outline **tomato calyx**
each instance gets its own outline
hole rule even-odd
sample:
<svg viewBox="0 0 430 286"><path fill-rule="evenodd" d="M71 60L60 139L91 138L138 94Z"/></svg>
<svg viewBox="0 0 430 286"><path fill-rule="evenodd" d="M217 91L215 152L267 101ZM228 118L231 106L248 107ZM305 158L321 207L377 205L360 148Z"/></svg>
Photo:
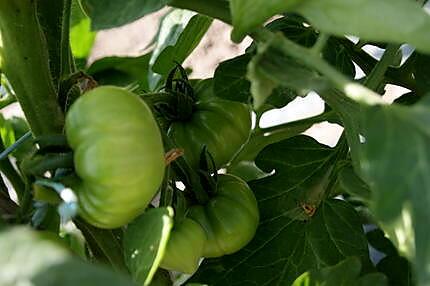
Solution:
<svg viewBox="0 0 430 286"><path fill-rule="evenodd" d="M169 73L165 83L164 90L167 95L167 99L155 104L155 108L157 112L170 121L186 121L191 117L194 111L194 105L197 100L192 87L189 82L185 69L178 63ZM179 77L176 76L179 72Z"/></svg>

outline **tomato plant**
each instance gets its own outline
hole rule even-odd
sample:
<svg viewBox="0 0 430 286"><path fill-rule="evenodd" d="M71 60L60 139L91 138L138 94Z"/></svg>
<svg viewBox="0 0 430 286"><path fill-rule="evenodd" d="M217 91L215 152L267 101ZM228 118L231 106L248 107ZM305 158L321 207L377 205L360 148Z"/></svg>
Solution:
<svg viewBox="0 0 430 286"><path fill-rule="evenodd" d="M114 0L0 0L0 273L0 285L376 285L430 285L430 233L428 226L430 195L430 96L430 19L427 0L294 0L207 0L118 1ZM168 6L151 44L140 55L103 57L95 60L91 51L98 31L128 24ZM186 62L216 20L231 26L231 40L239 44L246 37L253 42L237 56L220 62L207 79L197 78ZM286 118L304 108L303 98L318 97L325 103L321 114L268 126L266 119L276 112ZM342 134L328 147L315 133L315 128L336 123ZM24 116L18 119L6 115L10 107L21 108ZM393 100L392 87L404 93Z"/></svg>

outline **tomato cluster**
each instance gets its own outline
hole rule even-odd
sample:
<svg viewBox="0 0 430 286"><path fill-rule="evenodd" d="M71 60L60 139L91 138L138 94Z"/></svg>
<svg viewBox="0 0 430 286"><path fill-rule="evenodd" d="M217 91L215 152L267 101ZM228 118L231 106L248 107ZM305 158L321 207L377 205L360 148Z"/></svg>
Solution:
<svg viewBox="0 0 430 286"><path fill-rule="evenodd" d="M69 144L73 150L75 171L78 178L73 187L79 199L79 214L89 223L100 228L116 228L126 225L143 212L160 189L165 173L163 138L184 151L183 159L191 171L198 173L202 150L209 153L216 169L226 165L248 140L251 128L250 110L247 105L216 98L205 82L200 88L196 88L192 95L192 107L188 108L186 116L170 116L167 129L160 128L154 115L157 110L150 102L150 108L142 98L126 90L111 86L103 86L95 88L81 96L72 106L66 115L66 133ZM208 199L204 202L192 199L182 217L177 215L160 267L190 274L196 270L202 257L218 257L236 252L245 246L254 236L259 220L259 214L256 200L251 190L245 182L236 176L226 174L216 176L217 180L212 190L206 190ZM166 177L174 182L178 177ZM190 85L186 90L193 90ZM178 95L173 91L172 96Z"/></svg>

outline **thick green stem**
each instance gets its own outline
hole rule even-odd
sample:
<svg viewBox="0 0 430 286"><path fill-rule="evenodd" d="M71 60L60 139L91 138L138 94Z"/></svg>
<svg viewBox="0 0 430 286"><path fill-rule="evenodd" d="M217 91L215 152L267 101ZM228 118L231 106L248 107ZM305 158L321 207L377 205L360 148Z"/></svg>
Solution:
<svg viewBox="0 0 430 286"><path fill-rule="evenodd" d="M47 41L39 22L37 5L39 1L31 0L0 0L0 31L2 39L2 46L0 50L4 66L4 70L14 90L32 130L35 135L62 133L64 121L64 116L57 102L57 97L56 90L50 70L49 49L47 45Z"/></svg>
<svg viewBox="0 0 430 286"><path fill-rule="evenodd" d="M218 19L226 23L230 24L232 23L229 5L229 2L224 0L203 0L205 1L199 0L172 0L169 5L173 7L195 11L201 14L207 15L213 18Z"/></svg>
<svg viewBox="0 0 430 286"><path fill-rule="evenodd" d="M388 68L393 61L399 51L400 45L396 44L391 44L387 46L387 47L381 59L375 66L371 72L366 79L364 85L370 89L376 90L384 79L385 74Z"/></svg>

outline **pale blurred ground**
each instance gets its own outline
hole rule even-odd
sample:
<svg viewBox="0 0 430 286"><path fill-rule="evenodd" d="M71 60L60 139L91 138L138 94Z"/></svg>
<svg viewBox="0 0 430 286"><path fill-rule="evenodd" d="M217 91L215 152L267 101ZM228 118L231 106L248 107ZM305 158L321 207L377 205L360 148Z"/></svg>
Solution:
<svg viewBox="0 0 430 286"><path fill-rule="evenodd" d="M157 31L157 27L161 17L167 10L165 9L119 28L102 31L97 34L96 40L90 58L90 62L102 57L114 55L139 55L144 53L149 50L153 38ZM205 78L212 77L217 65L224 60L231 58L243 53L252 41L248 38L238 45L231 42L230 37L231 27L218 21L214 21L208 32L192 55L185 61L184 66L193 68L192 78ZM261 127L267 127L304 118L311 116L317 115L323 111L324 103L317 94L312 93L304 98L298 98L282 109L277 110L273 110L264 115L260 123ZM335 145L342 132L342 128L338 125L325 122L315 125L304 133L312 136L320 142L331 146ZM386 95L383 97L390 102L407 91L399 87L388 86ZM21 114L20 108L15 105L1 111L7 117ZM376 57L380 56L381 52L380 50L369 48Z"/></svg>

